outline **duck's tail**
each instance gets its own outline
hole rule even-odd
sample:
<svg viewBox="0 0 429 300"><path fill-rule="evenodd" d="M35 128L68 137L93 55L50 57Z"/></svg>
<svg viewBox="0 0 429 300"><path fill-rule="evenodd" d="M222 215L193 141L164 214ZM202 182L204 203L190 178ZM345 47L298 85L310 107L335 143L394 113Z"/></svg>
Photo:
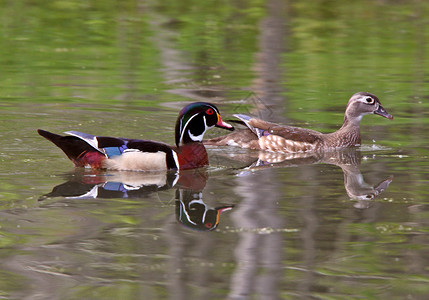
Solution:
<svg viewBox="0 0 429 300"><path fill-rule="evenodd" d="M93 164L102 160L105 156L99 152L94 149L93 147L83 140L77 137L73 136L63 136L49 132L44 130L38 129L37 131L39 135L40 135L53 143L62 150L73 163L77 166L84 166L88 164L92 165Z"/></svg>
<svg viewBox="0 0 429 300"><path fill-rule="evenodd" d="M264 135L264 132L265 130L252 126L250 121L254 118L251 117L243 114L235 114L232 116L234 116L243 122L253 133L257 135L258 139L259 138Z"/></svg>

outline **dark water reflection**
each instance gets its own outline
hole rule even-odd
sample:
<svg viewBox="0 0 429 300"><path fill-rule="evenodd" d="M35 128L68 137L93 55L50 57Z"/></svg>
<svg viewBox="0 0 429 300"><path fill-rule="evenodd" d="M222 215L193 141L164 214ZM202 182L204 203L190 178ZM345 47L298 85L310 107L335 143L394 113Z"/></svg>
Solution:
<svg viewBox="0 0 429 300"><path fill-rule="evenodd" d="M141 199L148 198L150 194L174 188L176 191L175 195L176 219L181 223L188 228L196 230L209 231L215 229L219 222L221 212L232 209L235 205L224 205L213 208L204 203L203 194L203 190L206 184L208 177L206 170L202 169L178 172L112 172L92 171L83 172L78 169L72 174L68 175L71 179L59 185L55 186L51 192L39 198L39 202L54 197L63 197L67 199L107 199L112 198Z"/></svg>

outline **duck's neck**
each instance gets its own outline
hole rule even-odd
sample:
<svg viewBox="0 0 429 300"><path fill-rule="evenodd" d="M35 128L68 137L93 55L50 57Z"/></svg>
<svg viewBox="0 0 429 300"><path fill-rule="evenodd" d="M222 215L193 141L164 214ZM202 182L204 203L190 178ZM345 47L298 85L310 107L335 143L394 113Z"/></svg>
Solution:
<svg viewBox="0 0 429 300"><path fill-rule="evenodd" d="M340 148L360 145L361 141L360 129L360 125L361 117L357 118L349 118L345 116L344 122L341 128L334 132L326 135L326 142L329 147L336 148Z"/></svg>
<svg viewBox="0 0 429 300"><path fill-rule="evenodd" d="M179 168L181 170L192 169L207 166L209 162L208 161L208 155L204 146L203 143L198 142L189 143L183 144L176 148L175 150L177 154L178 158Z"/></svg>

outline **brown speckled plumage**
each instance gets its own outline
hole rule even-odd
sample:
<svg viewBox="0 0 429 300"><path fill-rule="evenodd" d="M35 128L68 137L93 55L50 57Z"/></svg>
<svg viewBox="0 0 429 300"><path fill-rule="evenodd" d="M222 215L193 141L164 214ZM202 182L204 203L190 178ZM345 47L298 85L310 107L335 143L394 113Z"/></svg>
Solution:
<svg viewBox="0 0 429 300"><path fill-rule="evenodd" d="M309 129L283 125L268 122L260 119L249 117L245 115L234 115L246 124L248 128L244 130L232 133L228 135L203 142L208 145L229 145L252 149L263 150L274 152L291 153L322 151L351 147L360 145L361 141L360 128L360 122L363 116L367 114L377 114L392 120L394 118L384 110L379 100L375 95L364 92L360 92L353 95L348 102L345 113L344 122L341 128L332 133L325 134Z"/></svg>

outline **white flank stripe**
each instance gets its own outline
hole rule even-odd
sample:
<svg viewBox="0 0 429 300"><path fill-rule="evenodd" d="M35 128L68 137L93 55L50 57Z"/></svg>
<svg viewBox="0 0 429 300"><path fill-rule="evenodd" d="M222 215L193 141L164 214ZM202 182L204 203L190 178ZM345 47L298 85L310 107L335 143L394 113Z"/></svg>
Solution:
<svg viewBox="0 0 429 300"><path fill-rule="evenodd" d="M177 153L173 150L171 150L172 152L173 157L178 171L179 169L180 171L180 167L178 158Z"/></svg>

